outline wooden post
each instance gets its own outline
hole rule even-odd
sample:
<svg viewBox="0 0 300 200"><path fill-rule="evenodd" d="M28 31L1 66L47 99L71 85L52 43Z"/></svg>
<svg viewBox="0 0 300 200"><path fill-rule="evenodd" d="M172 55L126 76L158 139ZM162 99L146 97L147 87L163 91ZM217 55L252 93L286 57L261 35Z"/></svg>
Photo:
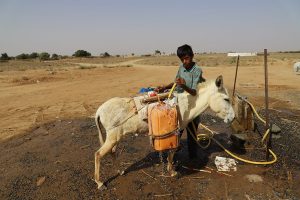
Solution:
<svg viewBox="0 0 300 200"><path fill-rule="evenodd" d="M238 55L236 64L236 68L235 75L234 84L232 97L233 99L235 94L235 90L237 75L239 63L239 55Z"/></svg>
<svg viewBox="0 0 300 200"><path fill-rule="evenodd" d="M268 108L269 104L268 99L268 74L267 57L267 49L264 49L264 59L265 83L265 120L266 118L265 131L266 131L270 128L269 123L269 112ZM266 160L270 159L269 158L269 149L271 146L271 141L272 135L271 131L266 139Z"/></svg>

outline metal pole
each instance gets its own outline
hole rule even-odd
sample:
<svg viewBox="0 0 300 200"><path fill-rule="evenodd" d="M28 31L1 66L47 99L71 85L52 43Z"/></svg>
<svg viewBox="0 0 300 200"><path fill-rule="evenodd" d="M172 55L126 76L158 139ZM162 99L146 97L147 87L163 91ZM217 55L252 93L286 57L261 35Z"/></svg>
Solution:
<svg viewBox="0 0 300 200"><path fill-rule="evenodd" d="M264 49L264 57L265 79L265 120L266 118L265 131L266 131L270 128L269 123L269 113L268 106L269 108L268 95L268 74L267 57L267 49ZM270 159L269 158L269 149L271 146L271 131L266 139L267 140L266 149L266 160Z"/></svg>
<svg viewBox="0 0 300 200"><path fill-rule="evenodd" d="M233 91L232 98L233 98L235 94L235 90L237 75L239 63L239 55L238 55L236 63L236 69L234 83Z"/></svg>

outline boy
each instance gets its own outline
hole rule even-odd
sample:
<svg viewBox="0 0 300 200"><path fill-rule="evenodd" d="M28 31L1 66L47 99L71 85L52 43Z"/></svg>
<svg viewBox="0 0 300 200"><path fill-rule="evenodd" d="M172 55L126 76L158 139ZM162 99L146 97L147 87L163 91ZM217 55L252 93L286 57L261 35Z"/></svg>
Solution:
<svg viewBox="0 0 300 200"><path fill-rule="evenodd" d="M196 91L198 82L199 83L204 81L206 80L202 78L202 71L200 67L194 62L193 61L194 54L192 49L192 47L186 44L177 48L177 55L181 61L182 63L179 67L175 80L175 81L177 85L176 90L178 93L182 93L185 91L194 96L196 95L197 91ZM190 134L188 132L187 137L188 150L190 159L195 159L197 156L197 146L196 142ZM171 83L165 86L160 86L156 88L156 92L161 92L172 87L174 83ZM191 122L187 125L192 132L192 133L195 137L196 138L192 122ZM200 120L198 115L193 121L197 129ZM181 131L181 135L182 133L184 131Z"/></svg>

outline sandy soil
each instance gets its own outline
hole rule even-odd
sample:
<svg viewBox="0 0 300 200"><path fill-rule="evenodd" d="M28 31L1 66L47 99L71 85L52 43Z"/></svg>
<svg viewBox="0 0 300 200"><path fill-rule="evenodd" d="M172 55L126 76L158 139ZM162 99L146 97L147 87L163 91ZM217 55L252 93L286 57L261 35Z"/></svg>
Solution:
<svg viewBox="0 0 300 200"><path fill-rule="evenodd" d="M155 86L171 82L177 71L177 66L157 66L136 64L141 59L112 64L79 63L66 67L49 70L42 69L21 71L5 71L0 73L0 129L1 151L0 178L1 186L0 195L1 199L95 199L99 198L104 199L195 199L201 197L205 199L275 199L284 198L299 199L299 180L299 160L297 156L287 164L280 162L277 168L272 166L267 168L241 164L238 168L239 173L234 174L233 177L217 174L214 170L210 175L190 170L185 170L180 166L185 165L200 169L206 166L214 167L212 161L215 155L226 155L216 147L201 153L205 156L195 163L191 163L186 157L186 148L178 154L177 159L182 177L178 179L167 178L158 176L164 166L158 164L160 160L148 144L148 139L144 136L128 136L122 143L119 151L120 163L129 170L126 176L116 176L116 170L112 170L113 163L111 157L106 157L102 176L108 180L108 189L101 192L97 191L93 180L93 156L99 145L96 129L92 117L99 105L108 99L115 96L135 96L141 87ZM300 100L300 87L299 82L300 76L294 73L289 65L282 63L277 63L269 66L269 86L270 108L274 109L274 115L278 116L277 122L284 126L289 124L299 128L300 116L299 112ZM264 77L263 66L241 66L237 78L237 92L247 96L252 103L259 109L264 108ZM206 79L215 79L218 75L223 74L225 86L232 92L235 68L228 66L203 67L204 75ZM264 181L259 183L251 183L244 178L245 174L257 174L264 177ZM286 147L290 143L287 141L278 153L286 152ZM223 133L230 134L230 130L223 128ZM299 130L290 128L285 131ZM299 149L299 144L292 146ZM286 121L279 119L282 116Z"/></svg>
<svg viewBox="0 0 300 200"><path fill-rule="evenodd" d="M171 82L177 71L177 66L166 66L136 65L134 61L127 61L118 65L114 64L108 65L104 68L100 67L88 69L80 69L75 67L61 68L52 71L42 70L35 70L2 72L0 75L1 106L0 104L0 139L3 140L18 134L39 123L43 123L58 119L79 117L86 116L92 116L99 105L109 98L116 96L135 96L141 87L155 86ZM274 65L269 67L270 103L270 107L276 108L295 109L299 109L300 101L300 93L299 76L294 73L289 66L281 65ZM245 67L241 66L238 73L236 91L246 96L258 106L263 106L264 90L264 72L262 66L257 66ZM235 67L203 67L205 79L215 79L218 75L223 74L225 85L230 91L233 87Z"/></svg>

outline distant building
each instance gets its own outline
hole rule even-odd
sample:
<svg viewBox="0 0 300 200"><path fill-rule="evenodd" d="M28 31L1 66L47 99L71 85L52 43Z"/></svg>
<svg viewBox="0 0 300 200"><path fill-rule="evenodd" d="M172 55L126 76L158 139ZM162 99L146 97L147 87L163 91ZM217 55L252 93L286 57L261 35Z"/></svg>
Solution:
<svg viewBox="0 0 300 200"><path fill-rule="evenodd" d="M257 56L257 53L255 52L253 53L229 53L226 55L230 57L245 56Z"/></svg>

